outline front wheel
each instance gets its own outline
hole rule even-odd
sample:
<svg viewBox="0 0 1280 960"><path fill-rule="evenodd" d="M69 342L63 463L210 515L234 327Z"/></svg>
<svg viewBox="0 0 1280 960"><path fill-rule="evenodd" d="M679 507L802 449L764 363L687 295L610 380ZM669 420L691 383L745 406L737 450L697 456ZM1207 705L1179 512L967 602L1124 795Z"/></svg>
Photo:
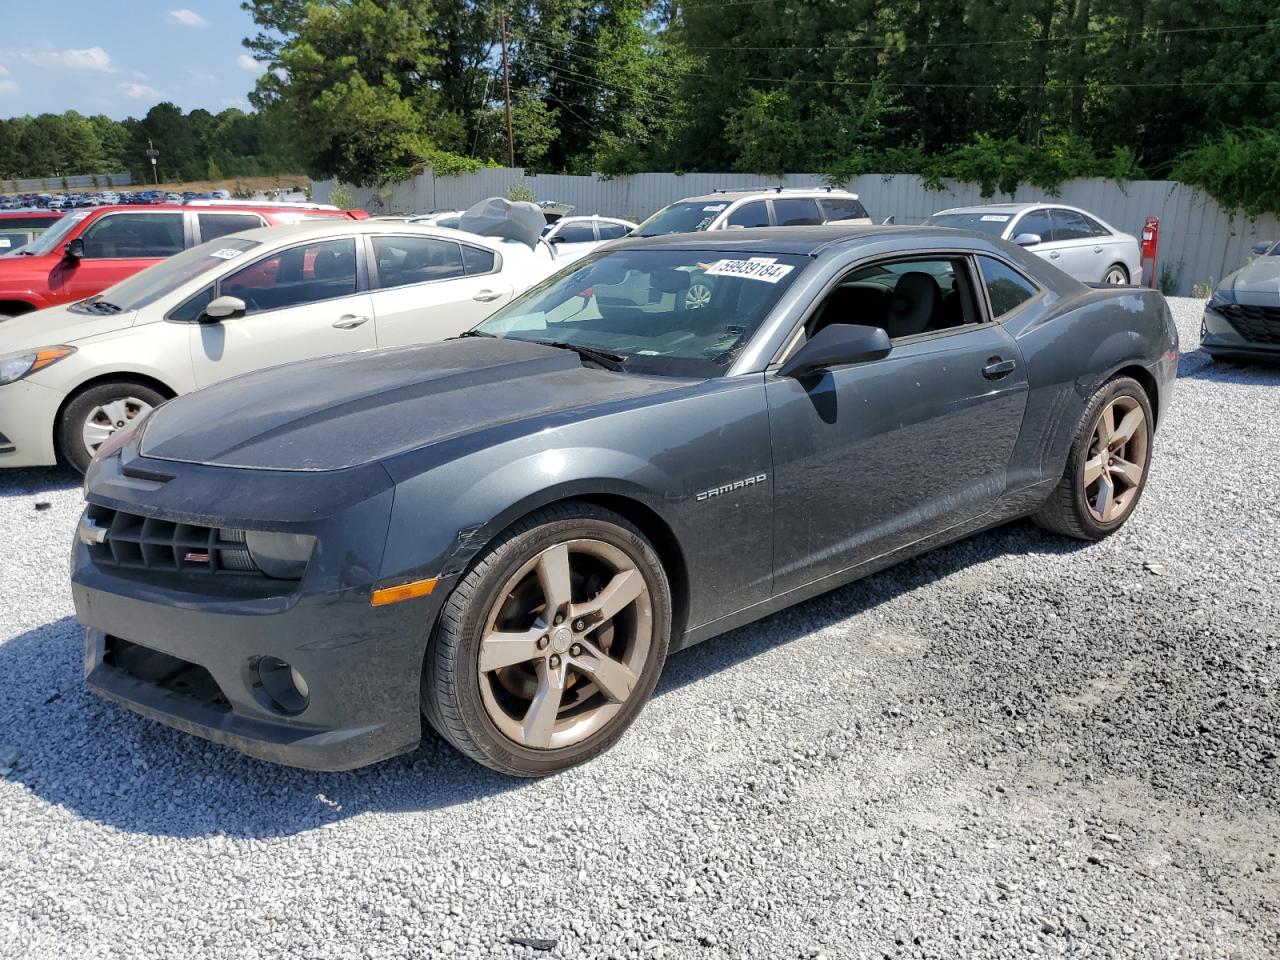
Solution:
<svg viewBox="0 0 1280 960"><path fill-rule="evenodd" d="M85 473L97 448L117 431L129 427L140 417L165 401L165 397L153 388L136 382L116 381L94 385L76 395L63 411L58 428L58 446L63 459L81 473Z"/></svg>
<svg viewBox="0 0 1280 960"><path fill-rule="evenodd" d="M588 760L611 747L634 720L653 691L664 663L670 639L671 601L668 582L658 556L645 536L622 516L587 502L571 502L542 509L509 528L477 559L447 600L427 655L422 690L423 712L436 730L467 756L498 771L517 776L545 776Z"/></svg>
<svg viewBox="0 0 1280 960"><path fill-rule="evenodd" d="M1081 539L1100 540L1119 529L1133 512L1145 487L1149 466L1154 422L1149 398L1141 385L1129 377L1116 377L1095 394L1086 409L1063 476L1051 497L1032 519L1043 528Z"/></svg>

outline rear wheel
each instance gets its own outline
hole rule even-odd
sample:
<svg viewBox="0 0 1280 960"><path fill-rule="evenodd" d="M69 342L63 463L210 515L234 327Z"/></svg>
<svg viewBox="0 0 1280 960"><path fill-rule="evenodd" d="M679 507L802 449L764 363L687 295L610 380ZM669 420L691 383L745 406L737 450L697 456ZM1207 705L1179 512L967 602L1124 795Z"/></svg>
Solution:
<svg viewBox="0 0 1280 960"><path fill-rule="evenodd" d="M1114 285L1121 285L1128 284L1130 280L1128 272L1124 265L1118 263L1110 266L1104 275L1103 280L1104 283Z"/></svg>
<svg viewBox="0 0 1280 960"><path fill-rule="evenodd" d="M446 602L424 667L423 711L436 730L468 757L504 773L520 776L544 776L586 761L612 746L636 717L654 689L669 646L671 601L667 579L655 551L644 536L621 516L588 503L572 502L543 509L506 530L476 561Z"/></svg>
<svg viewBox="0 0 1280 960"><path fill-rule="evenodd" d="M1087 540L1099 540L1118 530L1131 515L1145 487L1150 459L1153 418L1149 398L1140 384L1128 377L1117 377L1100 389L1087 407L1062 478L1049 501L1032 517L1039 525L1062 534Z"/></svg>
<svg viewBox="0 0 1280 960"><path fill-rule="evenodd" d="M96 384L76 395L64 409L58 428L58 447L63 459L80 472L84 473L98 447L115 432L130 426L140 417L165 401L165 397L153 388L140 383L122 380Z"/></svg>

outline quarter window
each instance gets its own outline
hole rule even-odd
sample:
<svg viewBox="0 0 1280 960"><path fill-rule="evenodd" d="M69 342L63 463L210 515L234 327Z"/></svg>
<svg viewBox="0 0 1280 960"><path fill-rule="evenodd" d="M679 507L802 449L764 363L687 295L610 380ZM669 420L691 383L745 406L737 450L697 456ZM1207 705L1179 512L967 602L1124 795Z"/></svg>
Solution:
<svg viewBox="0 0 1280 960"><path fill-rule="evenodd" d="M247 313L292 307L354 294L356 290L356 249L354 237L316 242L290 248L259 260L224 279L220 285L220 294L236 296L245 302Z"/></svg>
<svg viewBox="0 0 1280 960"><path fill-rule="evenodd" d="M777 226L789 226L816 225L822 223L822 217L815 199L809 198L781 198L772 200Z"/></svg>
<svg viewBox="0 0 1280 960"><path fill-rule="evenodd" d="M466 273L468 275L476 275L488 273L494 271L495 254L491 251L465 245L461 245Z"/></svg>
<svg viewBox="0 0 1280 960"><path fill-rule="evenodd" d="M184 245L182 214L147 214L117 213L104 216L88 226L83 235L85 259L141 259L164 258L182 251Z"/></svg>
<svg viewBox="0 0 1280 960"><path fill-rule="evenodd" d="M769 226L770 222L767 206L762 200L744 204L732 212L726 219L726 226L750 228Z"/></svg>
<svg viewBox="0 0 1280 960"><path fill-rule="evenodd" d="M266 226L264 222L258 215L234 213L199 213L197 217L201 241L206 242L230 234Z"/></svg>
<svg viewBox="0 0 1280 960"><path fill-rule="evenodd" d="M466 273L461 244L432 237L404 236L382 236L373 238L380 288L390 288L412 284L463 277Z"/></svg>
<svg viewBox="0 0 1280 960"><path fill-rule="evenodd" d="M1052 212L1054 231L1054 239L1060 241L1090 239L1109 235L1107 231L1091 218L1077 212L1065 209L1055 208Z"/></svg>
<svg viewBox="0 0 1280 960"><path fill-rule="evenodd" d="M833 198L822 198L819 202L825 222L834 222L858 220L868 218L867 209L857 200L846 198L831 197Z"/></svg>
<svg viewBox="0 0 1280 960"><path fill-rule="evenodd" d="M990 257L980 256L978 259L983 280L986 287L991 306L992 314L997 319L1015 310L1021 305L1036 296L1037 288L1027 279L1007 265Z"/></svg>

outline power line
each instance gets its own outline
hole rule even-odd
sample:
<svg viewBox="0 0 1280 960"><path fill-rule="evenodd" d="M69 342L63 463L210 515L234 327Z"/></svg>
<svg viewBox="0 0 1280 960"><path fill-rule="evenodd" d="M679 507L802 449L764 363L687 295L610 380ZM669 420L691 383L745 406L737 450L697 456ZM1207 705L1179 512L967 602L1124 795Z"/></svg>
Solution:
<svg viewBox="0 0 1280 960"><path fill-rule="evenodd" d="M563 62L576 63L580 62L595 66L609 68L610 64L593 58L560 50L552 45L535 40L526 38L524 42L539 48L539 54L545 58L554 58ZM655 91L640 91L650 96L660 98L670 102L674 102L673 98Z"/></svg>
<svg viewBox="0 0 1280 960"><path fill-rule="evenodd" d="M609 83L601 78L578 72L553 61L549 55L541 51L532 58L535 64L541 65L562 74L562 79L569 79L568 75L577 78L577 82L596 84L609 92L626 94L642 100L650 100L670 105L676 102L673 98L651 91L639 89L631 89Z"/></svg>

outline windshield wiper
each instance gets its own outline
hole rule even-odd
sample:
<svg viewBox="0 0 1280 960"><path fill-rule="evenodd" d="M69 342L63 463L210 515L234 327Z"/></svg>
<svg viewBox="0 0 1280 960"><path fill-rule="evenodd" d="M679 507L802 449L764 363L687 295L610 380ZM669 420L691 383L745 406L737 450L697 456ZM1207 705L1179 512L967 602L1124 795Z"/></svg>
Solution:
<svg viewBox="0 0 1280 960"><path fill-rule="evenodd" d="M477 330L468 330L459 334L451 339L456 339L472 337L481 337L492 338L496 335Z"/></svg>
<svg viewBox="0 0 1280 960"><path fill-rule="evenodd" d="M561 349L569 350L574 352L584 359L595 363L611 371L621 371L628 358L625 356L563 341L549 341L535 340L534 342Z"/></svg>

